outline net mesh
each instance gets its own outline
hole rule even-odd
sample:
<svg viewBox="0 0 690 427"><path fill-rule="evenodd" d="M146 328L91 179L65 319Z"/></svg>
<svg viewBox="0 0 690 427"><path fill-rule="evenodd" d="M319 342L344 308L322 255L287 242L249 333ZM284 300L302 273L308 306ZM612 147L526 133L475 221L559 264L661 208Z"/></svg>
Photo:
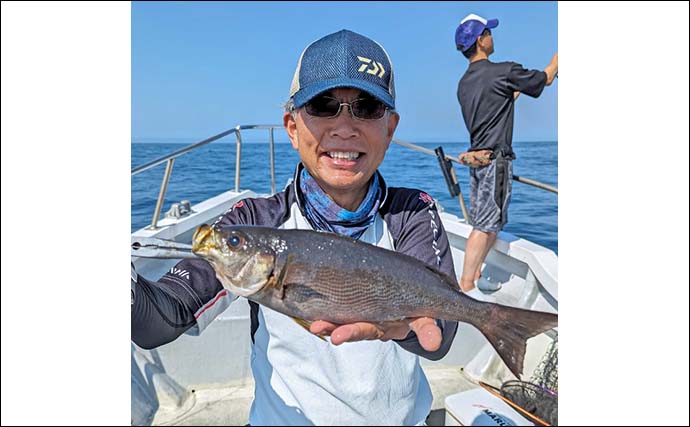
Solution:
<svg viewBox="0 0 690 427"><path fill-rule="evenodd" d="M501 387L500 391L503 396L550 425L557 426L558 422L558 338L557 333L548 348L529 382L521 381L506 381Z"/></svg>
<svg viewBox="0 0 690 427"><path fill-rule="evenodd" d="M557 395L553 392L541 386L527 382L521 381L507 381L501 387L501 394L522 408L545 422L546 424L556 426L558 425L558 406Z"/></svg>
<svg viewBox="0 0 690 427"><path fill-rule="evenodd" d="M538 366L535 370L530 380L532 383L553 391L558 392L558 333L556 332L552 342L547 349Z"/></svg>

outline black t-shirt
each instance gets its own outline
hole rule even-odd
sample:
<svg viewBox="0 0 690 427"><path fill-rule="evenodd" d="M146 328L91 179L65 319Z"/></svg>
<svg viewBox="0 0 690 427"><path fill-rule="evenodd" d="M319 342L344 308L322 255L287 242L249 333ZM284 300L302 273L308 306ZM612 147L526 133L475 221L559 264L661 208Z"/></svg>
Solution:
<svg viewBox="0 0 690 427"><path fill-rule="evenodd" d="M459 82L457 93L458 100L461 106L463 117L471 138L470 150L491 149L495 151L502 150L505 156L513 158L512 142L514 115L514 103L513 92L518 91L532 97L538 97L545 86L547 77L545 72L537 70L527 70L519 64L512 62L493 63L487 60L480 60L470 64L467 70Z"/></svg>

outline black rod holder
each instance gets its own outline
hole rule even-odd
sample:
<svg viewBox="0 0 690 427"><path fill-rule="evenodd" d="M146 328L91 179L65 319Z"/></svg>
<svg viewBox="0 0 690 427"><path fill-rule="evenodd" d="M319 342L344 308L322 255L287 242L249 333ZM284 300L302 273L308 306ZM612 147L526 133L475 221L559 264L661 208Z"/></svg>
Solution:
<svg viewBox="0 0 690 427"><path fill-rule="evenodd" d="M440 146L434 150L436 154L437 158L448 188L451 197L459 196L460 192L460 188L454 173L452 163L448 160L446 158L442 147Z"/></svg>

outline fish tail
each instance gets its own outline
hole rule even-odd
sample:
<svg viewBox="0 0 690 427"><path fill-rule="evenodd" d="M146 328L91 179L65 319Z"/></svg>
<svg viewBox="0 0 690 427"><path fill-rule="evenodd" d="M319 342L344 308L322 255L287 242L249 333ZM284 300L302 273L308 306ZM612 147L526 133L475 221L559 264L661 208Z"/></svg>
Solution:
<svg viewBox="0 0 690 427"><path fill-rule="evenodd" d="M495 304L491 310L492 321L487 324L476 325L492 345L514 375L519 378L523 371L523 367L526 350L526 340L558 326L558 315L551 313L533 311Z"/></svg>

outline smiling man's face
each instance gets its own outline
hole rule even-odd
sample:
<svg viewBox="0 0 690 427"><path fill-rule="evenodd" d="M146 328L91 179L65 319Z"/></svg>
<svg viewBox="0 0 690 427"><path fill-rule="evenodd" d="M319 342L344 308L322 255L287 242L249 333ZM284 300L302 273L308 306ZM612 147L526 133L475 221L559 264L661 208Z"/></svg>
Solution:
<svg viewBox="0 0 690 427"><path fill-rule="evenodd" d="M399 120L399 114L387 111L379 119L360 119L352 117L350 106L342 105L338 116L330 118L310 115L306 106L297 109L294 115L288 112L284 116L284 124L293 146L299 153L302 163L323 190L327 193L342 207L354 211L366 195L369 181L383 160ZM337 88L322 94L336 99L342 103L349 103L362 98L372 98L368 94L353 88Z"/></svg>

